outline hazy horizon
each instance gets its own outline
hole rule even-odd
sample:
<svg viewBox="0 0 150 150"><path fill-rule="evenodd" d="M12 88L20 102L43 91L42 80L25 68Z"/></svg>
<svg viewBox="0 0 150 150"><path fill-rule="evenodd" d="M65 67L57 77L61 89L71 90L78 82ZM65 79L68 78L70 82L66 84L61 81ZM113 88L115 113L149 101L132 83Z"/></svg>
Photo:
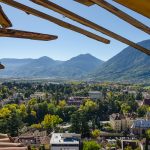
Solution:
<svg viewBox="0 0 150 150"><path fill-rule="evenodd" d="M31 58L32 57L22 58L15 58L11 57L5 58L0 58L1 59L38 59L44 57L48 57L52 59L58 61L56 60L61 61L66 61L72 59L74 57L76 57L80 55L87 55L88 54L94 57L103 61L105 60L102 60L102 59L95 56L89 53L81 53L83 54L76 55L72 57L68 58L70 59L63 60L59 60L54 58L50 56L44 56L44 55L39 57ZM106 59L106 61L107 61L107 60Z"/></svg>

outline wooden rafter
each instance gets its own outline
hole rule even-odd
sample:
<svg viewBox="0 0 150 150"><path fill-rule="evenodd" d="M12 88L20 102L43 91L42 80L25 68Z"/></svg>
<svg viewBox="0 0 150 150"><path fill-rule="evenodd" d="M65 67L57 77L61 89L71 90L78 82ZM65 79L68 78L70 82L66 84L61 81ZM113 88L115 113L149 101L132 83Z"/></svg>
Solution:
<svg viewBox="0 0 150 150"><path fill-rule="evenodd" d="M4 65L3 66L0 62L0 69L4 69L5 68Z"/></svg>
<svg viewBox="0 0 150 150"><path fill-rule="evenodd" d="M90 6L93 4L96 4L101 7L105 9L113 14L127 22L137 28L145 32L146 33L150 34L150 27L147 26L141 22L129 15L116 7L112 5L105 0L80 0L80 3L85 4L83 5L87 5L88 1L91 5ZM74 0L78 2L79 2L78 0Z"/></svg>
<svg viewBox="0 0 150 150"><path fill-rule="evenodd" d="M92 2L105 9L115 15L122 19L130 24L143 31L149 34L150 34L150 27L147 26L141 22L134 18L129 15L116 7L107 2L108 1L102 0L91 0Z"/></svg>
<svg viewBox="0 0 150 150"><path fill-rule="evenodd" d="M94 4L92 1L88 0L74 0L76 1L87 6L90 6Z"/></svg>
<svg viewBox="0 0 150 150"><path fill-rule="evenodd" d="M58 25L71 30L82 34L85 35L86 35L86 36L99 41L104 43L109 44L110 42L110 41L104 38L90 32L86 30L80 28L71 24L65 22L56 18L46 14L37 10L22 4L17 2L13 0L0 0L0 2L2 2L16 8L28 13L36 16L49 21L54 23Z"/></svg>
<svg viewBox="0 0 150 150"><path fill-rule="evenodd" d="M0 25L4 28L12 27L12 23L11 22L4 12L1 6L0 7Z"/></svg>
<svg viewBox="0 0 150 150"><path fill-rule="evenodd" d="M72 12L57 5L49 1L45 0L31 0L31 1L41 5L45 7L53 10L64 15L69 18L78 22L82 24L92 28L105 34L117 40L122 42L135 48L149 55L150 55L150 50L147 49L127 39L117 34L102 27L82 17Z"/></svg>
<svg viewBox="0 0 150 150"><path fill-rule="evenodd" d="M41 40L45 41L54 40L58 38L57 36L45 34L38 33L32 32L23 31L10 29L6 29L0 28L0 37L5 37L20 38L28 39L37 40Z"/></svg>

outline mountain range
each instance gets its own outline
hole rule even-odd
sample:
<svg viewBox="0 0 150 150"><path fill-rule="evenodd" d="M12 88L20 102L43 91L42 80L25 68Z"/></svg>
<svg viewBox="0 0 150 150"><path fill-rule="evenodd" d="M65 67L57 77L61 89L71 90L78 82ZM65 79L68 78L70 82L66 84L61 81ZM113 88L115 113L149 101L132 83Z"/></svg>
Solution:
<svg viewBox="0 0 150 150"><path fill-rule="evenodd" d="M97 68L103 64L103 61L98 59L93 56L89 54L81 54L81 55L74 57L69 60L65 61L62 61L54 60L50 58L45 56L38 59L6 59L8 58L2 59L0 61L5 66L5 70L1 71L0 73L0 77L3 77L8 78L6 77L24 78L37 77L42 78L49 77L53 77L58 78L56 77L64 78L75 79L90 73L97 69Z"/></svg>
<svg viewBox="0 0 150 150"><path fill-rule="evenodd" d="M55 78L76 79L92 80L101 81L145 81L149 80L150 82L150 56L147 55L129 46L122 51L118 54L109 60L105 62L89 54L82 54L72 58L71 59L66 61L62 61L54 60L50 58L45 56L38 59L12 59L10 58L0 59L0 62L6 66L5 70L0 70L0 77L5 78L11 78L9 77L18 78L32 78L36 77L43 78L51 77ZM147 40L143 41L138 43L138 44L148 49L150 49L150 40Z"/></svg>
<svg viewBox="0 0 150 150"><path fill-rule="evenodd" d="M97 71L92 74L91 77L96 80L115 81L134 81L138 82L150 80L150 56L147 55L129 46L129 47L126 48L118 54L106 62L101 66L99 67ZM150 50L150 40L146 40L144 41L138 43L138 44Z"/></svg>

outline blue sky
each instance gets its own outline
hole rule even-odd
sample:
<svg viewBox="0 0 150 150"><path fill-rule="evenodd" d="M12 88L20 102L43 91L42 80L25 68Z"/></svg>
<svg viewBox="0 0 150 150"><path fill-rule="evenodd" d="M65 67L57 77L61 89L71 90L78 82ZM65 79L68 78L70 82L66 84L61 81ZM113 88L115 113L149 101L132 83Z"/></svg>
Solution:
<svg viewBox="0 0 150 150"><path fill-rule="evenodd" d="M61 27L53 23L47 21L25 13L21 11L6 5L2 3L2 6L5 10L6 14L8 15L11 20L13 24L13 28L16 29L46 33L54 35L58 35L58 39L53 41L37 41L21 39L4 38L0 38L0 58L37 58L43 56L47 56L57 60L67 60L71 58L80 54L90 53L100 59L105 60L109 59L128 46L120 42L89 28L63 17L62 15L32 3L27 0L18 0L16 1L21 2L27 5L42 11L46 13L56 17L64 21L69 22L73 24L93 32L99 35L111 40L111 44L104 44L100 42L96 41L78 33L69 30ZM96 5L89 7L80 4L71 0L52 0L56 3L98 24L106 28L135 42L137 42L148 39L150 38L149 35L141 31L110 13ZM108 1L122 10L126 12L131 14L131 15L149 26L150 24L150 20L110 0Z"/></svg>

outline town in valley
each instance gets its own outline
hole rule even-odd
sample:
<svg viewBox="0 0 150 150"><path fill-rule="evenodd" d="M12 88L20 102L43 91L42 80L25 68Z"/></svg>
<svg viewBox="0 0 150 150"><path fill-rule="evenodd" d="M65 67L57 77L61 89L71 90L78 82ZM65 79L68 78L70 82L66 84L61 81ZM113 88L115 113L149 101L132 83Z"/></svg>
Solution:
<svg viewBox="0 0 150 150"><path fill-rule="evenodd" d="M31 149L47 149L56 150L61 148L66 149L81 150L79 149L88 150L97 150L101 149L116 150L140 150L146 147L150 148L149 140L150 136L150 84L129 84L105 82L101 83L95 82L86 82L72 81L68 82L32 81L20 81L15 80L13 81L1 81L0 88L0 131L4 137L11 136L15 142L21 143Z"/></svg>

